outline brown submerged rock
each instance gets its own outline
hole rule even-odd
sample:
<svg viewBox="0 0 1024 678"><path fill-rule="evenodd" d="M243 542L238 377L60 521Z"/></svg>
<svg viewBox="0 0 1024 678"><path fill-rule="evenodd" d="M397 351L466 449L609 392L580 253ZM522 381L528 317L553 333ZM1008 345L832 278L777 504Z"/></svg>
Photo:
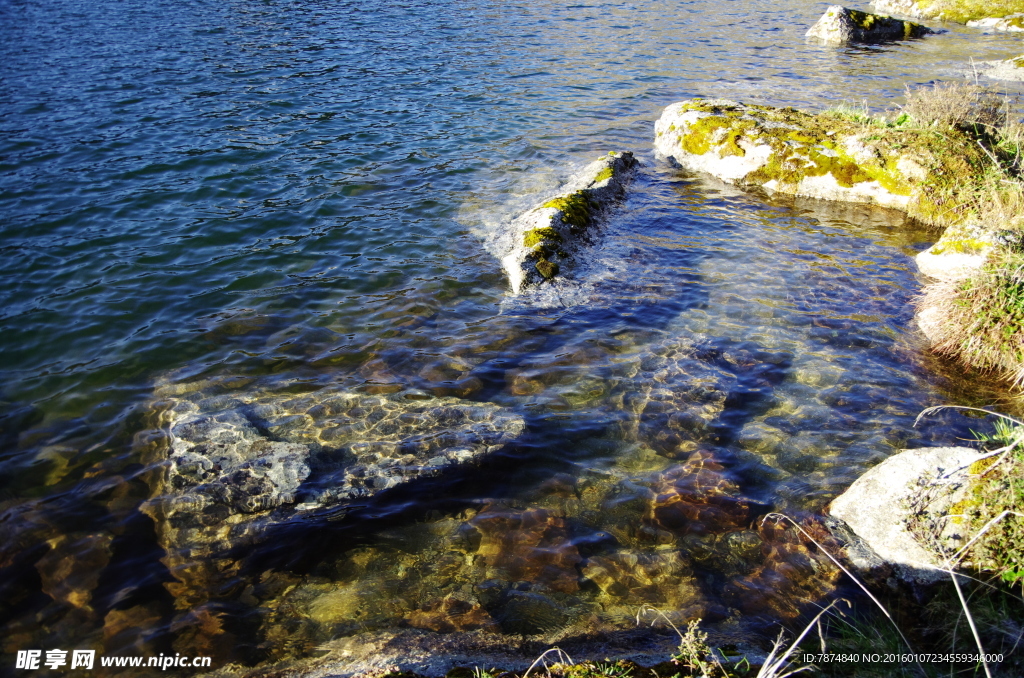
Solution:
<svg viewBox="0 0 1024 678"><path fill-rule="evenodd" d="M582 560L577 547L573 544L565 521L546 510L535 509L523 511L484 511L470 521L471 527L480 533L480 542L477 553L487 567L487 577L508 581L529 581L556 592L575 593L579 587L576 566Z"/></svg>
<svg viewBox="0 0 1024 678"><path fill-rule="evenodd" d="M725 470L708 452L695 452L682 464L671 468L661 474L652 487L654 497L649 506L645 519L650 525L677 534L720 532L747 526L751 519L751 509L748 501L740 496L738 485L725 474Z"/></svg>
<svg viewBox="0 0 1024 678"><path fill-rule="evenodd" d="M449 594L443 598L436 600L424 609L414 611L405 617L411 627L441 632L461 632L481 629L495 632L499 628L494 619L474 600L469 600L464 596Z"/></svg>
<svg viewBox="0 0 1024 678"><path fill-rule="evenodd" d="M88 534L86 535L62 535L49 540L50 551L37 561L35 566L42 581L42 590L56 601L66 603L76 607L91 611L90 605L92 592L97 586L100 574L110 559L113 534Z"/></svg>

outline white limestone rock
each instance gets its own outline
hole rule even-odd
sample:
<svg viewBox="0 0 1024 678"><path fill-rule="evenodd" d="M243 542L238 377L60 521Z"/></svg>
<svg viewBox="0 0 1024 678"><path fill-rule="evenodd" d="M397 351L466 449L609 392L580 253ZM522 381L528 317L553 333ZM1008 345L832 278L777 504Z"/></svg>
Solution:
<svg viewBox="0 0 1024 678"><path fill-rule="evenodd" d="M829 130L819 117L794 110L747 105L727 100L694 99L669 105L655 125L655 148L660 155L671 158L687 169L705 172L730 183L748 186L760 186L771 191L822 199L867 203L907 210L917 196L917 188L928 176L921 163L903 151L879 147L869 141L870 135L865 131L842 132L850 127L834 121L835 129Z"/></svg>
<svg viewBox="0 0 1024 678"><path fill-rule="evenodd" d="M871 0L870 4L874 9L884 12L890 12L912 17L923 18L931 18L935 16L919 6L917 0Z"/></svg>
<svg viewBox="0 0 1024 678"><path fill-rule="evenodd" d="M969 465L982 455L975 450L962 447L922 448L907 450L887 459L864 474L845 492L831 503L828 513L842 521L879 556L893 567L902 580L918 583L931 583L947 577L942 559L930 545L922 544L909 529L908 522L920 504L919 498L926 488L937 486L948 487L950 496L966 479Z"/></svg>
<svg viewBox="0 0 1024 678"><path fill-rule="evenodd" d="M559 194L515 219L511 224L506 253L501 257L502 265L508 276L513 294L518 294L527 288L567 273L573 267L578 250L589 243L591 229L606 209L624 196L626 186L633 176L638 163L630 152L612 152L588 165L569 182Z"/></svg>
<svg viewBox="0 0 1024 678"><path fill-rule="evenodd" d="M817 23L807 31L806 37L831 45L845 45L853 43L880 43L921 37L935 31L919 24L889 17L854 10L838 5L834 5L829 7Z"/></svg>
<svg viewBox="0 0 1024 678"><path fill-rule="evenodd" d="M977 72L985 77L996 80L1017 81L1017 82L1024 81L1024 55L1010 59L974 62L971 67L970 72Z"/></svg>
<svg viewBox="0 0 1024 678"><path fill-rule="evenodd" d="M1012 32L1024 32L1024 14L1012 14L1002 17L992 17L969 21L965 24L970 27L985 28L999 31Z"/></svg>

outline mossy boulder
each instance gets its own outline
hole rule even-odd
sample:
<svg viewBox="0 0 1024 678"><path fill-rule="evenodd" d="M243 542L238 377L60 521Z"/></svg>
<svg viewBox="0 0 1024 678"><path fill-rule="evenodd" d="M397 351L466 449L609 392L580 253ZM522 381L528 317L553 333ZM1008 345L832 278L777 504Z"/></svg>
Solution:
<svg viewBox="0 0 1024 678"><path fill-rule="evenodd" d="M726 100L696 99L669 105L655 125L655 147L661 155L672 158L687 169L705 172L730 183L807 197L877 204L902 210L927 223L944 226L963 222L971 214L974 189L991 161L975 139L965 131L902 127L854 120L833 113L809 114L794 109L749 105Z"/></svg>
<svg viewBox="0 0 1024 678"><path fill-rule="evenodd" d="M806 37L831 45L844 45L852 43L879 43L921 37L935 31L927 27L908 21L901 20L851 9L838 5L829 7L820 19L806 32Z"/></svg>
<svg viewBox="0 0 1024 678"><path fill-rule="evenodd" d="M508 275L513 294L518 294L527 288L553 279L572 270L579 249L592 241L591 232L607 208L621 199L638 163L630 152L611 152L587 166L568 183L560 193L515 219L510 226L502 265Z"/></svg>
<svg viewBox="0 0 1024 678"><path fill-rule="evenodd" d="M1024 13L1024 0L872 0L871 4L877 11L892 12L918 18L943 20L960 23L965 23L992 18L1000 19L1016 14Z"/></svg>

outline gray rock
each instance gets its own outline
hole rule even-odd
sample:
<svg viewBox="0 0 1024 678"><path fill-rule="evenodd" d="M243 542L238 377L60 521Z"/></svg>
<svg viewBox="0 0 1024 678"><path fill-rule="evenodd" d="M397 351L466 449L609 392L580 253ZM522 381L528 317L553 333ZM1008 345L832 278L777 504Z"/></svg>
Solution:
<svg viewBox="0 0 1024 678"><path fill-rule="evenodd" d="M655 148L661 156L672 158L686 169L705 172L727 182L745 186L758 186L770 191L830 200L870 203L903 210L916 217L935 222L935 216L921 213L919 206L927 203L927 186L941 178L946 158L962 155L969 158L980 152L972 142L952 141L941 152L921 142L912 133L901 138L899 143L880 139L876 129L831 115L806 113L793 109L751 105L725 100L695 99L668 105L655 125Z"/></svg>
<svg viewBox="0 0 1024 678"><path fill-rule="evenodd" d="M219 578L214 560L231 547L253 543L262 537L268 527L302 516L316 517L321 510L342 508L355 501L365 501L381 492L476 461L515 440L526 429L523 418L497 406L448 398L424 398L420 393L373 396L327 388L300 396L253 389L212 397L183 388L181 398L164 402L168 406L162 415L169 443L165 459L159 463L152 482L154 496L143 508L153 519L171 571L186 585L175 593L202 598L202 589Z"/></svg>
<svg viewBox="0 0 1024 678"><path fill-rule="evenodd" d="M911 22L854 10L837 5L829 7L817 23L807 31L806 36L831 45L844 45L852 43L879 43L920 37L935 32L924 26Z"/></svg>
<svg viewBox="0 0 1024 678"><path fill-rule="evenodd" d="M991 79L1011 81L1024 81L1024 55L1009 59L977 62L972 62L970 71L978 73L986 77Z"/></svg>
<svg viewBox="0 0 1024 678"><path fill-rule="evenodd" d="M945 448L921 448L904 451L886 460L863 475L844 493L832 502L829 509L830 515L845 522L854 533L884 561L892 565L900 578L908 582L930 583L947 577L941 557L932 548L922 544L908 526L924 487L945 484L954 489L965 476L967 467L981 455L973 449L961 447ZM861 559L868 563L871 559L861 555Z"/></svg>
<svg viewBox="0 0 1024 678"><path fill-rule="evenodd" d="M588 165L567 184L559 194L515 219L510 226L510 236L505 245L505 253L501 260L514 294L518 294L528 287L567 273L574 265L578 250L590 242L590 230L602 212L612 203L621 199L638 163L630 152L612 152Z"/></svg>

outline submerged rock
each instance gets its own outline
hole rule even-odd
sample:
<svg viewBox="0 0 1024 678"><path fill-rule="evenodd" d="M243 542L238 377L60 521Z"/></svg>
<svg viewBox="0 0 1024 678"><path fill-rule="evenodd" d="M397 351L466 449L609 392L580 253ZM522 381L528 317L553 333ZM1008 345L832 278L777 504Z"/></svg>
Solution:
<svg viewBox="0 0 1024 678"><path fill-rule="evenodd" d="M889 458L866 473L830 505L829 511L832 516L845 522L856 535L885 562L891 565L902 579L909 582L926 583L940 580L948 576L943 570L942 560L931 545L922 544L912 531L910 524L915 514L914 505L925 487L939 482L952 490L965 479L969 466L981 455L971 448L954 447L950 448L925 448L908 450Z"/></svg>
<svg viewBox="0 0 1024 678"><path fill-rule="evenodd" d="M659 475L652 488L654 496L644 519L654 527L677 534L702 534L726 531L747 526L752 518L750 503L739 494L739 487L726 473L725 467L720 464L708 453L694 452L684 464L671 468Z"/></svg>
<svg viewBox="0 0 1024 678"><path fill-rule="evenodd" d="M513 294L518 294L528 286L535 285L565 273L573 266L578 249L588 243L588 232L601 212L624 195L625 187L638 163L630 152L612 152L588 165L556 196L515 219L510 226L511 238L508 251L502 258L502 265L508 275Z"/></svg>
<svg viewBox="0 0 1024 678"><path fill-rule="evenodd" d="M317 516L317 511L367 500L382 492L475 461L515 440L526 427L523 418L495 405L444 398L429 398L416 393L373 396L327 388L312 393L280 394L253 389L209 398L197 393L170 401L163 415L169 442L167 453L153 481L155 495L144 508L154 520L161 545L167 550L167 563L182 585L170 587L183 596L187 589L200 594L206 577L220 578L203 559L258 539L266 528L301 515Z"/></svg>
<svg viewBox="0 0 1024 678"><path fill-rule="evenodd" d="M831 45L843 45L853 43L877 43L921 37L934 32L927 27L911 22L849 9L837 4L829 7L817 23L807 31L806 36Z"/></svg>
<svg viewBox="0 0 1024 678"><path fill-rule="evenodd" d="M578 548L573 544L566 520L542 509L532 509L525 511L484 511L470 521L469 525L479 536L478 556L486 567L486 578L504 581L528 581L553 592L574 593L579 589L577 567L581 559Z"/></svg>

